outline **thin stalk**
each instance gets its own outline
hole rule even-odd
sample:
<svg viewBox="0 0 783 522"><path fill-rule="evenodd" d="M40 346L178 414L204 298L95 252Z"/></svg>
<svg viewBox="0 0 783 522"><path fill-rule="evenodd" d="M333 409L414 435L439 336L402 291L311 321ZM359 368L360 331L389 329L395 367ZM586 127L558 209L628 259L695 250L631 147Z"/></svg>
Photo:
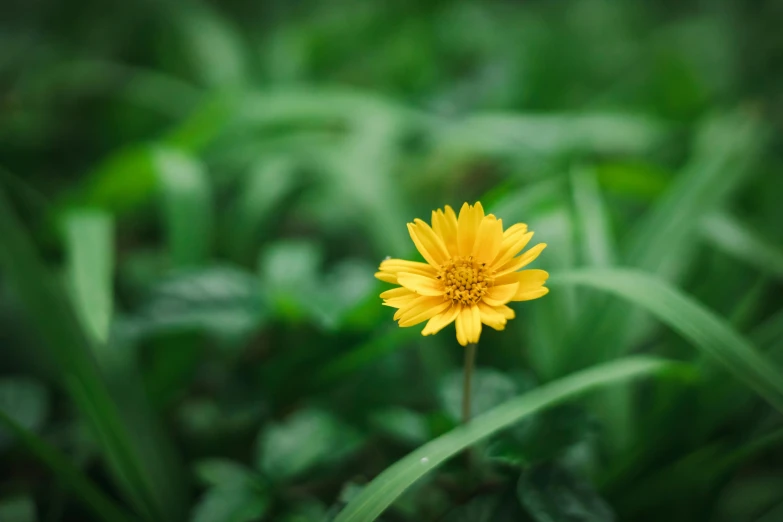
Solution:
<svg viewBox="0 0 783 522"><path fill-rule="evenodd" d="M477 345L472 343L467 345L465 349L464 375L462 409L462 420L463 424L467 424L470 420L471 416L471 397L472 379Z"/></svg>

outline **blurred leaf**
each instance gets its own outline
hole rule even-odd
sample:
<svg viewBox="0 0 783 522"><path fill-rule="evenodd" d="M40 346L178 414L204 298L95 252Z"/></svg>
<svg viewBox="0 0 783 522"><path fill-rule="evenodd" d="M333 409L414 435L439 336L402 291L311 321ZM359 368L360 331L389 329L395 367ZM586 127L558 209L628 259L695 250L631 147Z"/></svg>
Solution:
<svg viewBox="0 0 783 522"><path fill-rule="evenodd" d="M194 507L190 522L253 522L261 519L268 510L269 500L267 493L261 490L235 485L224 485L209 489Z"/></svg>
<svg viewBox="0 0 783 522"><path fill-rule="evenodd" d="M213 215L211 187L203 166L194 158L172 149L160 149L154 152L154 163L159 177L167 235L173 263L177 267L200 264L208 257L212 237Z"/></svg>
<svg viewBox="0 0 783 522"><path fill-rule="evenodd" d="M267 313L266 300L261 290L261 283L253 274L228 266L216 266L209 268L183 271L172 275L152 286L151 291L133 318L133 323L142 335L152 333L175 331L203 331L229 340L242 338L257 329L265 320Z"/></svg>
<svg viewBox="0 0 783 522"><path fill-rule="evenodd" d="M207 87L237 86L244 83L246 75L246 59L244 42L230 21L225 18L216 10L205 3L198 2L191 5L186 9L178 9L174 15L175 26L181 33L185 53L194 72Z"/></svg>
<svg viewBox="0 0 783 522"><path fill-rule="evenodd" d="M99 518L108 522L133 522L137 519L125 513L123 509L115 505L113 500L103 494L80 469L74 466L69 458L25 428L7 414L4 407L0 405L0 426L12 434L32 454L49 468L65 488L70 490ZM3 518L3 522L7 519Z"/></svg>
<svg viewBox="0 0 783 522"><path fill-rule="evenodd" d="M517 491L520 500L536 522L613 522L615 517L610 507L595 491L588 483L574 476L563 468L553 464L540 464L532 467L523 472L520 478Z"/></svg>
<svg viewBox="0 0 783 522"><path fill-rule="evenodd" d="M779 520L783 517L783 502L780 502L775 506L754 522L775 522Z"/></svg>
<svg viewBox="0 0 783 522"><path fill-rule="evenodd" d="M360 344L355 348L341 356L336 358L319 370L318 379L319 383L326 383L335 382L384 357L399 350L400 346L415 346L410 341L420 338L420 333L411 328L395 328L382 332L365 343Z"/></svg>
<svg viewBox="0 0 783 522"><path fill-rule="evenodd" d="M47 269L5 198L5 194L0 191L0 235L3 239L5 248L0 250L0 257L5 273L31 317L45 326L38 329L50 356L63 378L63 384L89 423L103 451L103 455L119 487L139 512L150 519L161 520L176 518L179 511L183 508L178 490L182 484L176 480L177 472L171 454L164 449L165 439L161 433L145 429L154 426L154 421L138 411L131 424L128 410L120 409L111 394L105 378L95 361L90 339L79 322L64 291ZM131 425L141 430L132 434Z"/></svg>
<svg viewBox="0 0 783 522"><path fill-rule="evenodd" d="M709 215L703 222L702 231L706 240L716 248L730 255L780 279L783 279L783 250L772 242L762 237L730 215L724 213Z"/></svg>
<svg viewBox="0 0 783 522"><path fill-rule="evenodd" d="M366 301L377 287L376 282L369 275L374 272L375 268L372 264L354 259L347 259L335 265L328 273L324 275L320 285L319 291L310 296L310 304L314 316L323 327L330 329L335 329L343 325L350 315L358 306Z"/></svg>
<svg viewBox="0 0 783 522"><path fill-rule="evenodd" d="M494 494L477 496L467 503L452 510L443 518L441 522L519 522L527 519L515 495L507 493L498 493Z"/></svg>
<svg viewBox="0 0 783 522"><path fill-rule="evenodd" d="M18 497L0 500L0 519L4 522L37 522L37 518L35 505L31 497L26 496L22 497Z"/></svg>
<svg viewBox="0 0 783 522"><path fill-rule="evenodd" d="M314 295L322 288L320 278L320 268L322 261L322 253L319 247L310 242L298 240L287 240L278 242L269 246L262 252L259 262L262 283L266 291L270 296L278 314L289 319L300 319L310 313Z"/></svg>
<svg viewBox="0 0 783 522"><path fill-rule="evenodd" d="M689 243L700 222L701 217L712 211L730 196L749 175L751 166L758 160L764 141L765 132L761 124L755 119L738 115L725 115L710 119L699 129L692 158L682 173L633 233L629 261L636 267L660 273L667 273L678 258L671 253L677 253Z"/></svg>
<svg viewBox="0 0 783 522"><path fill-rule="evenodd" d="M372 414L370 418L370 422L375 430L392 438L403 443L417 445L427 441L429 437L429 428L425 417L420 413L400 407L395 407L377 411Z"/></svg>
<svg viewBox="0 0 783 522"><path fill-rule="evenodd" d="M639 153L650 149L660 142L665 130L662 124L650 118L633 116L625 114L547 115L524 115L499 113L474 115L449 126L444 126L440 139L445 149L478 154L507 154L528 156L532 159L561 156L575 153L600 154Z"/></svg>
<svg viewBox="0 0 783 522"><path fill-rule="evenodd" d="M193 154L201 152L210 145L229 128L231 123L237 112L241 99L238 94L220 91L205 98L188 117L165 135L162 140L165 145L177 150Z"/></svg>
<svg viewBox="0 0 783 522"><path fill-rule="evenodd" d="M23 429L34 432L38 431L43 425L48 415L49 409L49 400L45 389L39 382L25 378L4 377L0 379L0 410ZM0 448L4 447L9 441L10 435L0 428Z"/></svg>
<svg viewBox="0 0 783 522"><path fill-rule="evenodd" d="M226 459L208 459L196 462L196 475L204 485L218 487L222 486L241 487L249 487L255 485L259 485L260 478L255 471L240 464Z"/></svg>
<svg viewBox="0 0 783 522"><path fill-rule="evenodd" d="M116 214L120 214L136 208L150 199L158 184L152 157L148 146L133 146L118 151L112 154L88 174L84 183L83 205L107 209Z"/></svg>
<svg viewBox="0 0 783 522"><path fill-rule="evenodd" d="M256 162L242 181L241 191L232 216L230 225L232 232L229 237L233 245L233 250L239 258L244 259L246 254L258 248L258 244L262 238L262 224L268 221L279 207L281 200L287 196L298 183L294 162L286 156L269 160L265 158Z"/></svg>
<svg viewBox="0 0 783 522"><path fill-rule="evenodd" d="M722 319L689 297L659 278L631 270L604 270L596 269L569 272L556 275L550 279L552 285L574 284L588 286L607 291L643 307L687 339L695 346L725 365L732 374L751 388L778 410L783 412L783 378L778 369L756 350L752 344L734 330Z"/></svg>
<svg viewBox="0 0 783 522"><path fill-rule="evenodd" d="M492 460L516 466L523 466L560 457L570 448L578 443L586 441L595 430L590 418L582 406L566 404L544 411L533 416L526 422L520 423L498 435L489 445L486 451L486 457Z"/></svg>
<svg viewBox="0 0 783 522"><path fill-rule="evenodd" d="M620 382L628 379L684 368L674 363L643 357L630 357L599 365L542 386L507 402L440 437L424 445L389 467L371 482L336 518L336 522L372 522L401 494L418 479L461 450L518 421L529 415L555 405L594 388Z"/></svg>
<svg viewBox="0 0 783 522"><path fill-rule="evenodd" d="M518 394L519 390L515 382L507 375L497 370L486 368L476 368L473 374L471 392L471 408L473 417L486 412L510 399ZM450 374L442 380L439 390L439 396L442 408L455 422L459 422L461 418L464 374L461 370Z"/></svg>
<svg viewBox="0 0 783 522"><path fill-rule="evenodd" d="M596 173L601 185L608 191L626 197L630 197L642 200L646 202L653 201L665 191L672 177L669 173L662 168L652 163L625 161L626 162L604 163L596 166Z"/></svg>
<svg viewBox="0 0 783 522"><path fill-rule="evenodd" d="M101 211L78 210L69 212L64 219L66 249L68 257L68 274L76 309L85 327L101 347L107 340L113 311L114 237L113 221L110 215Z"/></svg>
<svg viewBox="0 0 783 522"><path fill-rule="evenodd" d="M327 522L330 520L327 514L327 509L319 502L313 499L305 501L298 501L297 504L293 507L293 511L286 514L281 520L281 522Z"/></svg>
<svg viewBox="0 0 783 522"><path fill-rule="evenodd" d="M362 442L361 436L352 428L325 411L309 409L298 411L287 418L284 422L271 425L263 430L259 437L258 454L258 466L265 474L274 479L283 480L292 478L321 465L339 461L354 452Z"/></svg>
<svg viewBox="0 0 783 522"><path fill-rule="evenodd" d="M605 204L602 198L595 171L588 167L575 167L571 173L571 179L574 208L576 212L575 224L578 228L583 260L587 266L605 267L615 263L615 251L613 235L609 223Z"/></svg>

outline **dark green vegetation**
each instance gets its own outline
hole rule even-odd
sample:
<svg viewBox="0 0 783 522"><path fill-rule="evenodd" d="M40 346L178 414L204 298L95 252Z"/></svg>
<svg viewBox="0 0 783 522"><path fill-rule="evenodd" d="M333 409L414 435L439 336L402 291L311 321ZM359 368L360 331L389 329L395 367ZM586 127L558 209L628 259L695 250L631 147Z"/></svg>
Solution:
<svg viewBox="0 0 783 522"><path fill-rule="evenodd" d="M533 522L778 522L783 519L783 154L783 43L780 2L725 1L686 6L679 2L384 2L244 2L71 2L51 0L3 7L0 52L0 522L248 522L252 521ZM478 417L466 428L459 428L462 353L451 327L433 338L396 326L372 275L381 258L415 256L404 224L447 203L456 206L477 200L507 223L525 221L548 246L535 265L552 273L548 297L514 305L518 315L505 332L484 331L480 345L473 401Z"/></svg>

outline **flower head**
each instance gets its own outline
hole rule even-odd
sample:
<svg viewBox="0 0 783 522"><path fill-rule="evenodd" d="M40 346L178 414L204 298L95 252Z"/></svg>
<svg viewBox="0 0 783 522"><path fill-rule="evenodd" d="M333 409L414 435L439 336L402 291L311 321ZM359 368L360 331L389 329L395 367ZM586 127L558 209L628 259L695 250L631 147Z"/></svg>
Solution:
<svg viewBox="0 0 783 522"><path fill-rule="evenodd" d="M549 292L544 286L549 274L539 269L519 270L534 261L547 244L540 243L518 256L533 236L525 224L515 224L504 231L502 221L491 214L485 216L482 205L464 203L458 216L450 206L432 212L432 227L419 218L408 224L410 236L426 263L396 259L388 259L382 262L376 275L378 279L401 286L381 293L383 304L398 309L394 316L401 327L410 327L428 321L421 334L431 336L455 321L458 342L463 346L478 342L483 323L497 330L504 330L507 320L514 318L514 311L506 305L511 301L524 301L538 298Z"/></svg>

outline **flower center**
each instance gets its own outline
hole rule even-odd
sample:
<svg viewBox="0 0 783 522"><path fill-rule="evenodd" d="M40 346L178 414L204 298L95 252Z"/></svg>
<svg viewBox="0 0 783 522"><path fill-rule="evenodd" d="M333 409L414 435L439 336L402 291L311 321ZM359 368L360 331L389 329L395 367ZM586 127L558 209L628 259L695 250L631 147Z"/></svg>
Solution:
<svg viewBox="0 0 783 522"><path fill-rule="evenodd" d="M493 279L488 273L484 263L478 263L474 261L472 255L468 257L455 257L440 267L437 278L444 284L446 298L451 299L455 304L460 303L467 305L478 303L491 287Z"/></svg>

